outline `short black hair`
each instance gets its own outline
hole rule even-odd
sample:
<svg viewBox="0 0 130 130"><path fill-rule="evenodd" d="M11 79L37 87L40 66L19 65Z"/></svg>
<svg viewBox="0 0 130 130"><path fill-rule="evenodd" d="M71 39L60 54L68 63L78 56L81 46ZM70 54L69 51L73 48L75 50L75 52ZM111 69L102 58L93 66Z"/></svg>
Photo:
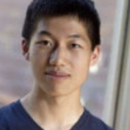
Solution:
<svg viewBox="0 0 130 130"><path fill-rule="evenodd" d="M97 11L94 5L94 4L95 3L90 0L33 0L30 4L27 9L25 20L23 28L22 35L28 42L28 44L30 40L32 35L36 28L38 21L45 17L53 17L70 15L71 16L75 16L79 18L79 20L83 22L87 31L87 32L92 44L92 49L94 49L96 45L99 45L100 43L100 19Z"/></svg>

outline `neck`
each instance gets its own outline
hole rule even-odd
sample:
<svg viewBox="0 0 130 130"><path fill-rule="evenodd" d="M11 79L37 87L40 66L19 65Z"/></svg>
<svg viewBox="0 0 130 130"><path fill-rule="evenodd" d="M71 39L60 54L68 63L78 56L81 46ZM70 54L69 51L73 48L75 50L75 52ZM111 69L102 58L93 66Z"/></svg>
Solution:
<svg viewBox="0 0 130 130"><path fill-rule="evenodd" d="M42 126L43 124L43 127L48 126L48 122L50 124L52 124L52 128L54 129L54 125L58 127L66 126L68 127L73 125L71 124L75 124L83 112L83 108L80 102L80 93L78 89L77 92L74 92L70 94L61 96L49 96L43 93L37 92L35 90L35 94L33 91L28 96L23 99L22 98L22 103L24 107L27 111L32 117L32 118ZM60 124L61 126L58 125Z"/></svg>

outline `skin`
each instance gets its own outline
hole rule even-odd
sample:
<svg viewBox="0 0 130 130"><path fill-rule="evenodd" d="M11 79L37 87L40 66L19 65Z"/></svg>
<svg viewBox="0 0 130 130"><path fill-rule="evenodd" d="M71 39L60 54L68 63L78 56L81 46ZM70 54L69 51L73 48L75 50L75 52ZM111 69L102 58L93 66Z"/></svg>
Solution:
<svg viewBox="0 0 130 130"><path fill-rule="evenodd" d="M84 109L80 101L80 92L82 84L84 83L87 77L90 66L94 65L97 61L100 53L100 46L96 46L92 52L91 46L91 42L85 29L83 24L76 17L66 16L63 17L57 17L45 19L40 20L38 24L36 29L33 34L29 45L28 47L26 43L26 39L22 39L22 48L25 59L29 61L31 66L34 78L34 86L31 92L25 97L21 101L22 105L36 123L41 127L46 130L68 130L73 127L73 126L78 120L82 114ZM69 114L69 119L67 118Z"/></svg>

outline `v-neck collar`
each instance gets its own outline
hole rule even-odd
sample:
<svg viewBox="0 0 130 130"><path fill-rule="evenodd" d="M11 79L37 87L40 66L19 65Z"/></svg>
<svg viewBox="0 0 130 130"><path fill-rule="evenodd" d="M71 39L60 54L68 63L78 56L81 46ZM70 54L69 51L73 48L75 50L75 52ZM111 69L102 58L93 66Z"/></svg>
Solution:
<svg viewBox="0 0 130 130"><path fill-rule="evenodd" d="M32 119L32 118L27 112L22 105L19 99L16 103L17 105L17 111L21 112L19 113L22 119L32 125L30 126L35 130L46 130L42 128ZM87 121L88 119L88 112L84 107L84 110L78 121L76 122L70 130L80 130L80 129L83 124L89 122ZM69 116L68 117L69 119Z"/></svg>

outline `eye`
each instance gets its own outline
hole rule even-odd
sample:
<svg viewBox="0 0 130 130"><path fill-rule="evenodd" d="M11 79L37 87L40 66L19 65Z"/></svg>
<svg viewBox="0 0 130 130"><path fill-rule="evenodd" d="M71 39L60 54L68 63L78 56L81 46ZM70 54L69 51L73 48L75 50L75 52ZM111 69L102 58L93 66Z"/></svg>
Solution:
<svg viewBox="0 0 130 130"><path fill-rule="evenodd" d="M81 46L80 45L76 43L72 43L71 46L71 48L81 48Z"/></svg>
<svg viewBox="0 0 130 130"><path fill-rule="evenodd" d="M37 44L40 44L47 47L48 46L49 47L53 46L52 42L51 42L47 40L42 40L44 41L37 42Z"/></svg>

